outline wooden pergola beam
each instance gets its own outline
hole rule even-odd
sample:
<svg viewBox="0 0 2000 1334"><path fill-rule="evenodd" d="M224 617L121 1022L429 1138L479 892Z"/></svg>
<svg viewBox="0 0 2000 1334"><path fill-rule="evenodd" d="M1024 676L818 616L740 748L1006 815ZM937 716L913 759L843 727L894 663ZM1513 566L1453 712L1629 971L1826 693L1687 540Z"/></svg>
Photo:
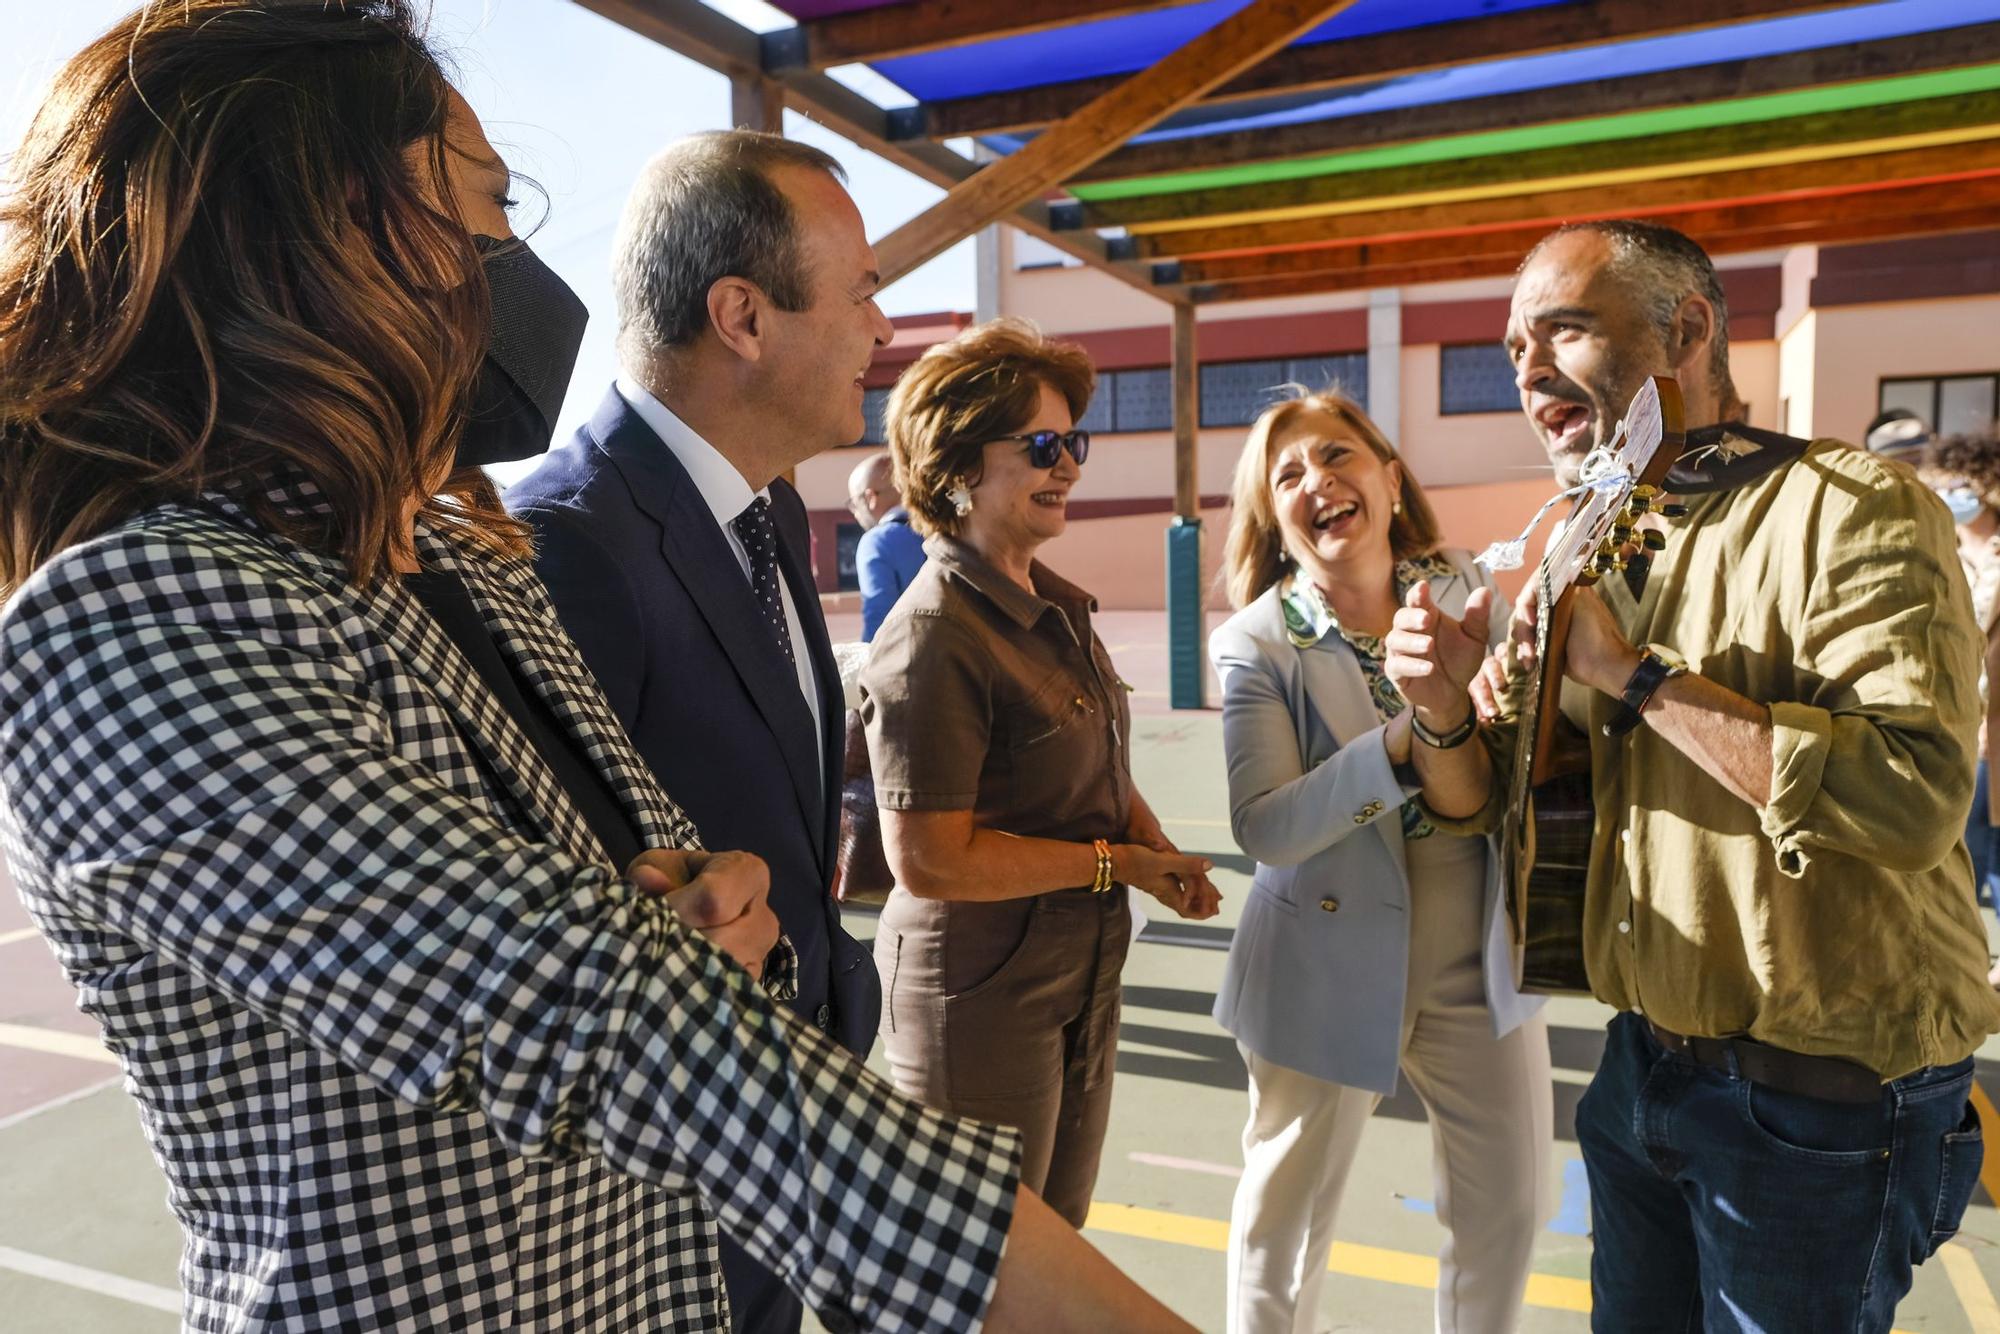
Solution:
<svg viewBox="0 0 2000 1334"><path fill-rule="evenodd" d="M1790 165L1667 177L1613 188L1597 187L1524 193L1494 198L1257 223L1152 233L1133 238L1133 248L1141 259L1155 259L1258 249L1317 245L1453 229L1502 226L1551 219L1577 219L1661 214L1727 203L1749 203L1794 194L1843 192L1895 182L1912 185L1978 177L2000 168L2000 141L1986 140L1940 147L1827 159Z"/></svg>
<svg viewBox="0 0 2000 1334"><path fill-rule="evenodd" d="M926 182L948 189L971 176L977 168L973 162L937 143L892 139L885 110L824 74L798 69L775 76L786 105ZM575 0L579 5L736 80L763 78L759 36L695 0ZM1053 245L1089 265L1146 294L1173 301L1177 294L1158 290L1146 265L1112 258L1104 240L1092 232L1056 229L1045 203L1037 199L1017 207L1004 221Z"/></svg>
<svg viewBox="0 0 2000 1334"><path fill-rule="evenodd" d="M1600 0L1588 5L1553 5L1479 18L1293 47L1207 94L1205 104L1380 80L1502 58L1582 48L1620 40L1714 27L1758 19L1846 7L1862 0ZM919 108L922 134L938 139L1027 130L1062 120L1120 83L1120 77L1108 76L1027 89L928 103Z"/></svg>
<svg viewBox="0 0 2000 1334"><path fill-rule="evenodd" d="M1249 185L1148 195L1086 204L1081 212L1086 227L1135 226L1194 218L1227 218L1281 209L1300 209L1479 187L1519 185L1524 192L1536 182L1648 167L1662 167L1771 153L1777 150L1846 144L1989 126L2000 134L2000 91L1895 103L1767 121L1366 171L1355 171Z"/></svg>
<svg viewBox="0 0 2000 1334"><path fill-rule="evenodd" d="M1517 129L1596 117L1940 71L2000 61L2000 21L1954 29L1945 41L1934 31L1861 44L1822 48L1628 77L1621 77L1276 127L1187 137L1124 147L1070 178L1077 183L1133 178L1374 148L1483 131Z"/></svg>
<svg viewBox="0 0 2000 1334"><path fill-rule="evenodd" d="M1256 279L1193 285L1189 294L1194 303L1207 304L1498 276L1514 273L1524 251L1399 264L1376 264L1297 277ZM1991 205L1943 211L1926 216L1891 214L1726 232L1688 232L1712 256L1804 244L1822 244L1989 229L1996 224ZM1663 220L1678 226L1680 219L1669 216Z"/></svg>
<svg viewBox="0 0 2000 1334"><path fill-rule="evenodd" d="M1301 278L1364 269L1484 257L1516 260L1562 220L1551 216L1526 224L1469 232L1452 232L1388 238L1268 253L1186 259L1179 262L1178 281L1191 285ZM1865 224L1887 219L1901 221L1980 209L2000 224L2000 172L1970 180L1698 209L1672 214L1672 226L1697 239L1754 232L1779 233L1792 229Z"/></svg>
<svg viewBox="0 0 2000 1334"><path fill-rule="evenodd" d="M811 69L870 62L1050 29L1078 22L1108 18L1160 7L1154 0L1013 0L919 0L915 3L859 10L801 23L794 30L770 35L783 58Z"/></svg>
<svg viewBox="0 0 2000 1334"><path fill-rule="evenodd" d="M1017 152L986 167L950 190L946 198L876 243L878 263L885 284L909 272L989 222L1034 199L1190 101L1271 54L1356 0L1253 0L1249 5L1107 92Z"/></svg>

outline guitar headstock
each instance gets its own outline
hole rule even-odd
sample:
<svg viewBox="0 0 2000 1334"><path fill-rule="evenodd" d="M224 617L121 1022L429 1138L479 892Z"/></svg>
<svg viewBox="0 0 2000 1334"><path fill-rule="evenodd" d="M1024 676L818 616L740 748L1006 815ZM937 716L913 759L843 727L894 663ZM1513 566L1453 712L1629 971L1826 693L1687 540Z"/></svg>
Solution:
<svg viewBox="0 0 2000 1334"><path fill-rule="evenodd" d="M1574 584L1592 584L1604 574L1624 569L1623 550L1634 542L1655 550L1665 541L1657 532L1637 532L1634 527L1642 515L1663 510L1660 488L1684 441L1682 404L1676 380L1657 375L1642 383L1609 445L1593 453L1596 485L1584 493L1544 557L1543 570L1550 593L1559 594Z"/></svg>

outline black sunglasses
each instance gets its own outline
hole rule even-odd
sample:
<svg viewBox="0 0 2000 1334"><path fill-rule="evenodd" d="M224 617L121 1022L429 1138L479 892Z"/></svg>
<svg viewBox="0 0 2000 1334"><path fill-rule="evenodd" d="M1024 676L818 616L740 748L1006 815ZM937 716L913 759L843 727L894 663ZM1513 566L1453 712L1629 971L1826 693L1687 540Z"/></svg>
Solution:
<svg viewBox="0 0 2000 1334"><path fill-rule="evenodd" d="M1086 462L1090 445L1090 433L1086 430L1076 429L1066 432L1047 430L997 437L997 441L1017 441L1026 443L1031 466L1040 469L1051 469L1056 465L1061 450L1066 449L1079 466Z"/></svg>

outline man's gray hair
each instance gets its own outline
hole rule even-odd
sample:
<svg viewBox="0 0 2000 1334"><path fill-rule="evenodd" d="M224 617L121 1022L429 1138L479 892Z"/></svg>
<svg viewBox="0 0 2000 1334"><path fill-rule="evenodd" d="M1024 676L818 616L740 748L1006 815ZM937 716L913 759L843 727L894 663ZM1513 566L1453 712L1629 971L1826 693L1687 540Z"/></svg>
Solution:
<svg viewBox="0 0 2000 1334"><path fill-rule="evenodd" d="M1524 271L1548 243L1567 234L1586 232L1604 237L1613 254L1608 269L1637 293L1645 304L1645 313L1667 343L1672 341L1676 311L1688 295L1700 294L1712 305L1716 324L1710 348L1711 372L1719 389L1733 386L1728 357L1728 308L1723 286L1710 257L1697 243L1679 231L1657 223L1628 219L1605 219L1565 224L1541 239L1524 258L1519 271Z"/></svg>
<svg viewBox="0 0 2000 1334"><path fill-rule="evenodd" d="M822 170L844 183L846 175L836 159L816 148L769 133L735 129L695 134L670 145L644 168L627 202L613 246L613 282L619 321L618 347L627 364L691 342L708 327L707 293L723 277L741 277L755 284L783 310L800 311L811 303L811 283L792 206L770 175L781 166Z"/></svg>

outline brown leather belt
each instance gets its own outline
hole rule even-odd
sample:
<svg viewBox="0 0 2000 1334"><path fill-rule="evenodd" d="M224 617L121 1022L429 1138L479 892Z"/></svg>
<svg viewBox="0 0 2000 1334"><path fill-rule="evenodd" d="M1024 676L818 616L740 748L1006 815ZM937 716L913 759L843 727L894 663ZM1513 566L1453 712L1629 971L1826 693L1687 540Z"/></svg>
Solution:
<svg viewBox="0 0 2000 1334"><path fill-rule="evenodd" d="M1729 1073L1782 1092L1843 1103L1872 1103L1880 1100L1883 1085L1876 1073L1863 1065L1838 1058L1813 1056L1788 1051L1744 1038L1718 1038L1681 1035L1648 1020L1650 1031L1663 1048L1708 1067Z"/></svg>

